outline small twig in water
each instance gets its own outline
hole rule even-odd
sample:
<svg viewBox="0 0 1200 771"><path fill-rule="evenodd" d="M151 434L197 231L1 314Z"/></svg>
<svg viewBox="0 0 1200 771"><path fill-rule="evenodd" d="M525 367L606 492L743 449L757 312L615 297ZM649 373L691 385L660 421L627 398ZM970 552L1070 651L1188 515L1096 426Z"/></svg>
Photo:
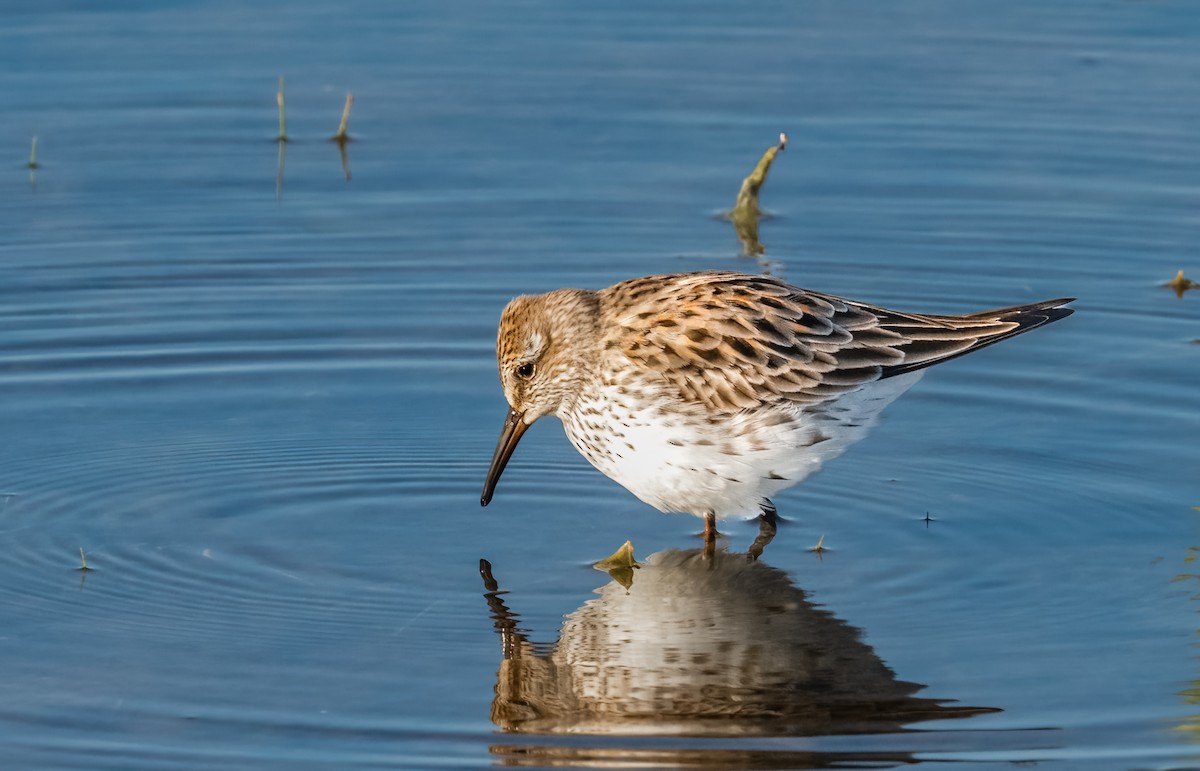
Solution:
<svg viewBox="0 0 1200 771"><path fill-rule="evenodd" d="M80 547L81 565L77 570L85 572L92 570L88 565L84 551L82 547Z"/></svg>
<svg viewBox="0 0 1200 771"><path fill-rule="evenodd" d="M31 151L30 159L27 167L32 170L38 168L37 155L37 148L38 138L35 134L32 138Z"/></svg>
<svg viewBox="0 0 1200 771"><path fill-rule="evenodd" d="M826 550L823 545L825 534L823 534L819 539L818 543L814 546L807 550L818 554L822 554Z"/></svg>

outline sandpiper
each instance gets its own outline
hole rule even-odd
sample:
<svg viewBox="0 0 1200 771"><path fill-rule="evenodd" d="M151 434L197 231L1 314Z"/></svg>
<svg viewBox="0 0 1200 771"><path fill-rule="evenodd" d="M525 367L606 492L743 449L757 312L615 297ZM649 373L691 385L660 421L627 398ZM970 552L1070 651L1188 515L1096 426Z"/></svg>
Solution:
<svg viewBox="0 0 1200 771"><path fill-rule="evenodd" d="M520 438L534 421L549 414L559 417L572 444L592 465L656 509L702 516L706 542L715 540L717 519L761 514L774 519L773 493L798 483L863 436L880 411L918 380L923 369L1071 315L1065 298L956 316L905 313L799 288L769 276L707 271L635 278L598 291L567 289L513 299L502 312L497 341L498 372L510 408L485 481L481 502L485 507Z"/></svg>

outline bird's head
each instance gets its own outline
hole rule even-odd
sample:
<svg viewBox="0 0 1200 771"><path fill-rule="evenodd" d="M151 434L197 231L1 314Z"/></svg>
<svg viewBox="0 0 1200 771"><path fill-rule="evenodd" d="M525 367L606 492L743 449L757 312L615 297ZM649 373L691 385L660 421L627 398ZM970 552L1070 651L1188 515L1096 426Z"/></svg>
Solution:
<svg viewBox="0 0 1200 771"><path fill-rule="evenodd" d="M498 366L502 387L510 408L487 475L481 501L484 507L490 502L495 486L523 433L537 419L549 414L559 414L573 403L597 356L596 343L599 332L598 299L595 293L581 290L563 289L541 295L517 297L508 304L501 315L496 345Z"/></svg>

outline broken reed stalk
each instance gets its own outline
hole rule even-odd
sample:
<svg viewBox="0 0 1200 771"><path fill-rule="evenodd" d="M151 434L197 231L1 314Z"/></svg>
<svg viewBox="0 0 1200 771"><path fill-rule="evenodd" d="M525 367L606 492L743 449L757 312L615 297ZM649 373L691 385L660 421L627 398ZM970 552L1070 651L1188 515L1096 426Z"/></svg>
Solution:
<svg viewBox="0 0 1200 771"><path fill-rule="evenodd" d="M343 144L350 140L347 130L349 117L353 101L353 97L352 93L347 93L345 103L338 130L332 138L333 141Z"/></svg>
<svg viewBox="0 0 1200 771"><path fill-rule="evenodd" d="M786 149L788 138L786 134L781 132L778 145L768 148L761 158L753 171L744 179L733 209L731 214L756 215L760 213L758 205L758 196L760 188L765 182L772 163L778 153Z"/></svg>
<svg viewBox="0 0 1200 771"><path fill-rule="evenodd" d="M38 169L37 156L37 148L38 138L35 134L32 138L31 153L30 159L28 165L29 169Z"/></svg>
<svg viewBox="0 0 1200 771"><path fill-rule="evenodd" d="M732 222L736 233L743 246L743 255L756 257L764 254L765 248L759 240L758 231L758 222L762 214L758 201L760 188L765 182L770 168L778 153L785 149L788 139L786 133L780 133L778 145L772 146L766 150L754 169L743 181L734 206L725 216Z"/></svg>
<svg viewBox="0 0 1200 771"><path fill-rule="evenodd" d="M286 131L285 108L284 85L284 79L281 75L279 78L279 87L277 95L277 102L279 113L279 129L278 142L288 142Z"/></svg>

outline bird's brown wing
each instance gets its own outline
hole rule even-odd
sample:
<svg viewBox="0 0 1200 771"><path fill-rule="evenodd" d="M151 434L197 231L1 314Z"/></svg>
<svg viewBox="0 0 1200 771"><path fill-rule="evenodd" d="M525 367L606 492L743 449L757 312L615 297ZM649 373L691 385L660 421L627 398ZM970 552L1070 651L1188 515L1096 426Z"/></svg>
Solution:
<svg viewBox="0 0 1200 771"><path fill-rule="evenodd" d="M1070 314L1062 299L959 316L944 316L903 313L794 287L772 277L726 272L705 272L646 277L616 284L600 294L610 322L606 345L621 348L628 360L668 381L685 401L696 402L719 414L784 403L809 404L824 401L875 380L920 369L999 341Z"/></svg>

